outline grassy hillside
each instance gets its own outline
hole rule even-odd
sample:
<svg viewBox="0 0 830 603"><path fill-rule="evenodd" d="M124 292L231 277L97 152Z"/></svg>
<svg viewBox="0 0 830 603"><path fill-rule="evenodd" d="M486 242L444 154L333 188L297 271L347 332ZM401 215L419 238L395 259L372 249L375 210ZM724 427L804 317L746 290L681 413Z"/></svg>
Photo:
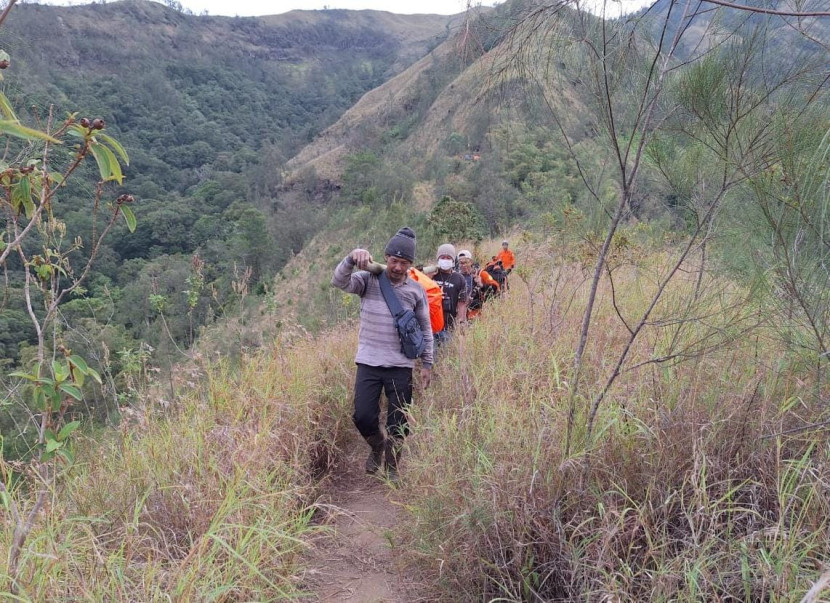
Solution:
<svg viewBox="0 0 830 603"><path fill-rule="evenodd" d="M240 172L245 163L257 163L257 154L271 145L287 158L365 93L408 66L446 37L452 18L426 15L409 17L377 12L331 11L296 12L264 18L230 18L186 15L155 2L127 1L66 8L36 5L15 6L3 28L0 41L13 58L5 83L8 97L27 107L35 105L43 112L48 98L59 110L98 113L122 139L134 158L131 185L135 194L150 195L143 190L145 180L182 192L200 181L187 171L219 169ZM280 170L280 164L261 164L262 169Z"/></svg>
<svg viewBox="0 0 830 603"><path fill-rule="evenodd" d="M404 16L372 11L299 11L260 19L199 16L178 12L159 3L131 0L71 7L16 4L0 30L0 47L11 57L2 79L3 92L24 123L33 128L58 123L74 112L76 120L103 118L107 134L122 143L131 162L124 169L125 182L112 193L133 195L138 224L132 234L122 222L104 243L82 294L64 309L62 325L66 345L95 360L96 369L117 379L127 365L117 360L119 353L131 354L149 345L158 363L168 350L191 345L200 327L237 310L238 298L233 287L245 277L245 286L262 294L284 263L320 228L319 201L288 203L276 199L286 160L363 95L418 60L448 35L455 18L435 15ZM94 197L95 168L76 171L53 205L54 217L66 227L67 241L79 236L84 243L77 255L88 254L93 230L88 220ZM7 371L27 361L26 348L36 340L23 305L23 268L14 257L6 265L12 297L17 303L0 323L0 341ZM58 146L50 152L55 169L71 164L73 153ZM118 413L109 403L115 395L92 391L104 416ZM159 316L149 301L151 290L165 298L168 317ZM8 154L24 163L34 157L32 149L10 149ZM187 290L197 297L189 308ZM105 348L115 353L108 365ZM34 235L30 245L43 243Z"/></svg>
<svg viewBox="0 0 830 603"><path fill-rule="evenodd" d="M287 181L273 182L272 215L306 229L277 278L261 278L259 294L239 271L221 272L243 313L204 334L189 356L168 345L169 376L157 381L148 358L135 355L117 406L120 428L49 441L73 451L78 462L3 462L6 516L0 546L14 562L3 568L7 588L23 599L103 598L257 600L302 599L309 588L302 552L320 531L314 522L346 460L366 449L349 423L358 301L327 285L337 260L357 245L379 255L392 232L407 223L418 232L418 261L429 262L440 241L469 245L483 261L507 234L519 260L509 295L490 302L479 321L460 330L436 362L434 384L416 396L398 496L405 518L386 537L429 600L790 600L804 596L815 582L828 584L827 358L830 353L830 253L826 244L830 145L827 87L821 45L807 39L811 58L788 71L766 61L764 37L752 19L691 60L682 44L655 51L656 30L639 20L613 25L551 5L515 15L513 2L491 20L477 21L378 90L370 92L294 161ZM155 221L204 235L233 217L226 249L244 257L267 257L261 217L230 201L230 178L216 177L193 191L203 208L221 207L204 222L179 223L180 205ZM158 257L127 273L123 309L141 305L141 294L163 285L160 303L192 291L193 274L167 257ZM187 324L187 308L172 304L147 331ZM77 387L46 410L71 427ZM677 27L700 40L695 13ZM199 249L219 257L224 249L208 235Z"/></svg>
<svg viewBox="0 0 830 603"><path fill-rule="evenodd" d="M527 238L516 245L521 272L513 275L510 297L491 302L478 322L461 333L441 355L432 387L416 396L399 493L406 517L388 538L420 577L421 595L434 600L582 600L612 596L628 600L791 600L805 593L827 562L828 512L824 488L829 472L824 434L825 407L803 397L816 384L809 369L781 356L782 344L773 325L758 317L751 292L717 278L707 279L699 311L724 318L698 321L679 332L683 348L690 353L684 362L651 362L665 341L677 336L674 305L694 288L694 278L681 279L670 290L600 413L598 437L586 451L564 453L574 347L591 253L565 235L551 239ZM186 599L211 593L218 600L301 600L304 588L302 552L314 534L315 501L342 469L343 458L359 443L349 420L356 323L314 337L287 335L232 366L205 357L194 372L179 374L175 404L151 395L115 430L76 442L77 465L63 474L24 551L19 593L26 600L60 600L70 596L151 601L165 594ZM607 285L602 287L587 371L591 382L602 382L630 336L615 307L628 319L646 306L673 250L641 228L627 233L632 244L615 274L616 297ZM580 396L577 425L582 425L588 408ZM25 509L26 491L18 488L12 498ZM12 533L8 522L0 540L7 550Z"/></svg>

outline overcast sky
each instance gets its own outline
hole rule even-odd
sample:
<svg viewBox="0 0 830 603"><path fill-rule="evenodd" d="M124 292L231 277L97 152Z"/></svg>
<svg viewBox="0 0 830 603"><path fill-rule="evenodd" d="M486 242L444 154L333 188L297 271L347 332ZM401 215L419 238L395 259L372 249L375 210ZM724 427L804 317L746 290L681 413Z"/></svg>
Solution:
<svg viewBox="0 0 830 603"><path fill-rule="evenodd" d="M466 10L466 0L179 0L183 6L196 14L206 13L216 16L257 16L278 14L297 9L304 10L318 10L326 8L334 8L356 10L372 9L402 14L456 14ZM91 0L34 0L35 2L44 4L67 5L89 4ZM485 6L491 6L499 0L484 0L480 3ZM472 0L477 4L480 0ZM163 3L163 0L155 0Z"/></svg>
<svg viewBox="0 0 830 603"><path fill-rule="evenodd" d="M370 9L387 11L400 14L456 14L464 11L466 7L466 0L275 0L180 0L196 14L205 9L212 15L227 15L254 16L280 13L295 9L316 10L314 9L333 8L356 10ZM487 2L488 7L493 2Z"/></svg>
<svg viewBox="0 0 830 603"><path fill-rule="evenodd" d="M315 10L326 8L335 8L355 10L382 10L399 14L455 14L465 11L468 0L179 0L183 6L198 15L206 11L209 15L222 16L256 16L276 14L296 9ZM43 3L69 5L89 3L83 0L39 0ZM650 0L622 0L623 4L631 6L633 11L646 3ZM480 4L484 6L499 4L501 0L471 0L472 4ZM608 3L618 5L617 1Z"/></svg>

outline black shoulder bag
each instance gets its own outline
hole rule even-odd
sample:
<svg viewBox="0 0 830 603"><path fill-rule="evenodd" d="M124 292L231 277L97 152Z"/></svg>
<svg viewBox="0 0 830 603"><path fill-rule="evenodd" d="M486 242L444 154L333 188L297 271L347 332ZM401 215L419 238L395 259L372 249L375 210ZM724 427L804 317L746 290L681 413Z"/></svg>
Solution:
<svg viewBox="0 0 830 603"><path fill-rule="evenodd" d="M427 339L416 316L412 310L404 310L392 287L385 270L379 276L381 290L388 307L395 320L395 324L401 343L401 351L408 359L416 359L422 354L427 344Z"/></svg>

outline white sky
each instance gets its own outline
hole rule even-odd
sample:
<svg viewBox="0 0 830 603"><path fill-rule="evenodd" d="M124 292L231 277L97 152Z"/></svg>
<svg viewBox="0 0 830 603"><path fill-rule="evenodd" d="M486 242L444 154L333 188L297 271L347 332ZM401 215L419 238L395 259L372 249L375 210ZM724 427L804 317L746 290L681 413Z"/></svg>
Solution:
<svg viewBox="0 0 830 603"><path fill-rule="evenodd" d="M355 10L369 9L386 11L399 14L440 14L447 15L461 13L466 9L467 0L179 0L184 7L197 15L207 10L207 14L217 16L257 16L277 14L296 9L309 10L317 10L325 8L333 8ZM39 0L40 3L66 5L85 4L90 2L83 0ZM649 0L621 0L631 11L650 2ZM470 0L473 5L491 6L501 3L501 0ZM608 5L619 5L618 1L611 1Z"/></svg>
<svg viewBox="0 0 830 603"><path fill-rule="evenodd" d="M461 13L466 9L466 0L178 0L182 6L197 15L206 11L211 16L257 16L278 14L297 9L302 10L320 10L326 8L357 10L368 9L386 11L399 14L440 14L447 15ZM92 3L89 0L31 0L36 3L58 5L76 5ZM471 0L486 6L492 6L501 0ZM154 0L163 3L165 0ZM6 4L0 0L0 5Z"/></svg>
<svg viewBox="0 0 830 603"><path fill-rule="evenodd" d="M464 11L466 7L466 0L275 0L233 0L181 0L182 4L198 14L203 9L214 15L228 15L251 16L281 13L296 9L313 10L328 8L359 10L367 9L387 11L399 14L456 14ZM492 5L491 1L484 5Z"/></svg>

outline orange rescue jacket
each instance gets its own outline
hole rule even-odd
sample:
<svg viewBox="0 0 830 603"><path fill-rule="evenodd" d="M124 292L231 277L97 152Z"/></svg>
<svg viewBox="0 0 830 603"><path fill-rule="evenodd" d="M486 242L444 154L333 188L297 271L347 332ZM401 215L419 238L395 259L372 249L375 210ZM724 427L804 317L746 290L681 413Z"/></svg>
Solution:
<svg viewBox="0 0 830 603"><path fill-rule="evenodd" d="M509 249L502 249L497 256L497 260L500 260L505 271L510 270L515 267L515 257L513 252Z"/></svg>
<svg viewBox="0 0 830 603"><path fill-rule="evenodd" d="M420 284L426 291L429 307L430 320L433 333L437 333L443 330L444 326L444 320L442 303L443 295L441 287L433 280L417 269L413 267L409 269L409 277Z"/></svg>

